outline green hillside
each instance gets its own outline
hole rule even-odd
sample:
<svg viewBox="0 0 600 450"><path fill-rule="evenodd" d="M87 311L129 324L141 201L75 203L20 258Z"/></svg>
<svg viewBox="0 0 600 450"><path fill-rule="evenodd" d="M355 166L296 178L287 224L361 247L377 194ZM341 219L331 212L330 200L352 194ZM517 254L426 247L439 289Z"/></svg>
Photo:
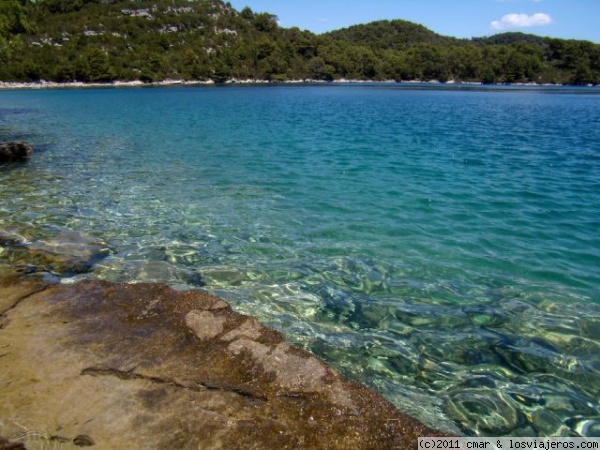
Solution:
<svg viewBox="0 0 600 450"><path fill-rule="evenodd" d="M600 45L584 41L553 39L518 33L506 33L490 37L467 40L442 36L420 25L401 20L377 21L319 35L296 28L285 29L278 26L277 17L269 13L258 13L247 8L238 12L228 3L214 0L0 0L0 81L63 81L103 82L140 80L146 82L169 79L222 81L233 78L281 81L294 79L433 80L450 80L494 82L524 82L596 84L600 81Z"/></svg>
<svg viewBox="0 0 600 450"><path fill-rule="evenodd" d="M366 46L375 49L404 50L414 45L428 43L442 45L451 45L461 43L458 39L444 36L437 34L421 25L403 20L384 20L363 24L357 25L327 33L333 39L345 41L353 44Z"/></svg>

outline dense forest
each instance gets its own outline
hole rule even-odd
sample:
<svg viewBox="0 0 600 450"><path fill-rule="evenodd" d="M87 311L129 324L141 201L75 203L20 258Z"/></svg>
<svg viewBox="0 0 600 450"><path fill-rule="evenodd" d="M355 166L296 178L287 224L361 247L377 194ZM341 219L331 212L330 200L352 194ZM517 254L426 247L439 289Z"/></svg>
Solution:
<svg viewBox="0 0 600 450"><path fill-rule="evenodd" d="M358 25L319 35L296 28L281 28L274 15L245 8L240 12L222 0L0 0L0 81L110 82L115 81L207 80L250 79L275 81L352 79L363 80L406 80L471 81L487 83L514 83L519 82L581 84L598 84L600 80L600 45L587 41L555 39L519 33L506 33L483 38L460 39L439 35L420 25L401 20L381 21Z"/></svg>

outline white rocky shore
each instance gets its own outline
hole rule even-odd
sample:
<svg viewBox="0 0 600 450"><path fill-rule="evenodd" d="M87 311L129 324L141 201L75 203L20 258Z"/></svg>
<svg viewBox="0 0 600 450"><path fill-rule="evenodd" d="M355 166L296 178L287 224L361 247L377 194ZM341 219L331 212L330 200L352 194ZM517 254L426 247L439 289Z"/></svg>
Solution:
<svg viewBox="0 0 600 450"><path fill-rule="evenodd" d="M106 83L89 83L76 81L72 82L55 82L42 80L34 82L14 82L0 81L0 90L37 89L69 89L92 88L114 88L176 86L207 86L219 84L231 85L236 84L325 84L329 81L310 79L299 79L282 81L278 81L254 79L243 79L231 78L222 83L218 83L213 80L178 80L168 79L156 82L146 83L139 80L131 81L117 81ZM480 85L484 83L470 81L450 80L443 82L436 80L403 80L401 84L459 85L457 86ZM376 83L382 84L401 83L393 80L374 81L370 80L348 79L337 79L330 82L334 83ZM552 84L548 83L544 84L534 83L511 83L510 86L546 86L550 87L555 86L559 87L569 85ZM589 85L586 87L593 87L600 88L600 85L597 86ZM506 83L495 84L499 86L507 85Z"/></svg>
<svg viewBox="0 0 600 450"><path fill-rule="evenodd" d="M40 80L36 82L8 82L0 81L0 89L37 89L80 88L124 87L157 86L182 85L207 85L214 84L214 81L195 81L193 82L181 80L167 80L151 83L145 83L139 80L133 81L116 81L109 83L88 83L75 81L73 82L56 82Z"/></svg>
<svg viewBox="0 0 600 450"><path fill-rule="evenodd" d="M55 82L42 80L35 82L10 82L0 81L0 89L45 89L108 88L138 87L151 86L196 86L213 85L218 84L212 80L201 81L201 80L190 81L184 80L174 80L168 79L160 81L147 83L138 80L132 81L116 81L108 83L89 83L74 81L76 82ZM234 78L226 81L222 84L271 84L274 82L267 80L245 79L238 79ZM305 80L291 80L284 82L289 84L306 83L324 83L324 81L307 79ZM351 82L351 80L343 80L343 82Z"/></svg>

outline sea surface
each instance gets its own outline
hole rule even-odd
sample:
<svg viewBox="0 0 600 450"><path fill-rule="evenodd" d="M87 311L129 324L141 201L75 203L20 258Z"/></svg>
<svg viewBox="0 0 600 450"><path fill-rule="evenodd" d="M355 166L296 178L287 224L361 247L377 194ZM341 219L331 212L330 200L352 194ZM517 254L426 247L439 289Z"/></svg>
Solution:
<svg viewBox="0 0 600 450"><path fill-rule="evenodd" d="M349 377L378 390L401 409L434 427L461 434L488 436L600 435L600 88L443 86L400 84L304 85L0 91L0 141L26 139L37 151L29 164L0 167L0 227L43 237L74 231L109 242L111 253L87 274L68 279L95 278L126 282L159 281L180 289L203 288L226 299L240 312L251 314L285 333L292 342L317 354Z"/></svg>

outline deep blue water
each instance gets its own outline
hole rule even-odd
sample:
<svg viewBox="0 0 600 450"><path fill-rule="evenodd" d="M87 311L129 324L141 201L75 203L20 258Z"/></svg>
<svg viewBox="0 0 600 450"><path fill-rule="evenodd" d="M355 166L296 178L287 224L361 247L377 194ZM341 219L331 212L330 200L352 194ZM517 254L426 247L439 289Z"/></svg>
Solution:
<svg viewBox="0 0 600 450"><path fill-rule="evenodd" d="M106 240L113 251L86 276L119 281L161 281L180 288L201 287L228 299L237 310L254 315L286 333L290 340L316 353L350 377L374 387L403 410L435 427L458 433L489 435L600 435L600 90L567 88L443 88L379 85L224 87L23 91L0 91L0 140L26 139L38 150L30 164L0 168L0 227L43 237L71 229Z"/></svg>

